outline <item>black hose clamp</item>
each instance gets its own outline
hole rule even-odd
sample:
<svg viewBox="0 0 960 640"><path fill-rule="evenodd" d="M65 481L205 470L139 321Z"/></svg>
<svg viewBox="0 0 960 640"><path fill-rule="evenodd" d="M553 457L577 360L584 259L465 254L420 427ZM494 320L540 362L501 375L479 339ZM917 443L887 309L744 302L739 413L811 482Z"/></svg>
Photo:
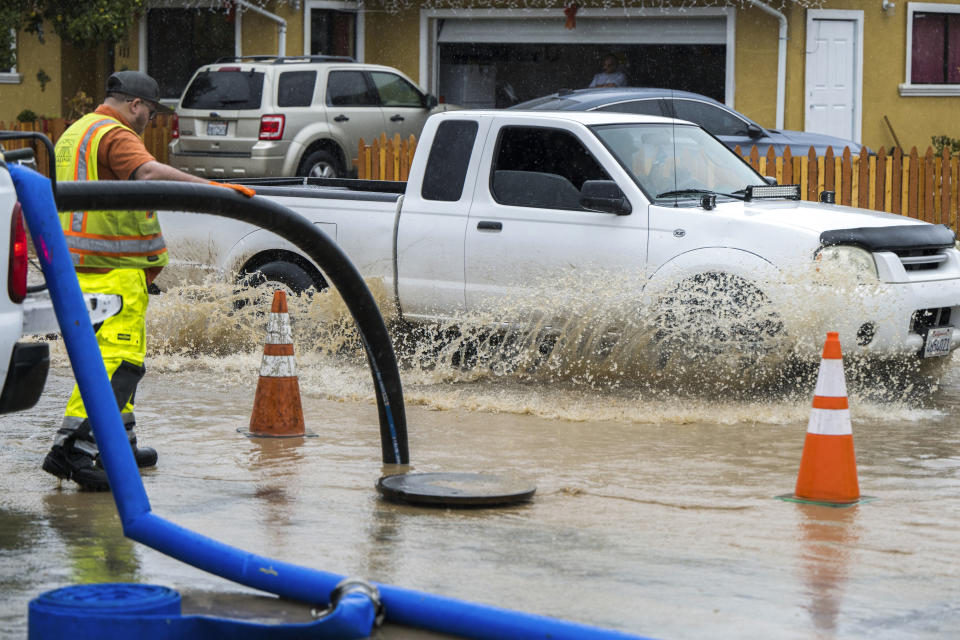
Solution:
<svg viewBox="0 0 960 640"><path fill-rule="evenodd" d="M330 606L322 611L315 610L311 612L317 617L329 615L334 611L343 597L350 593L360 593L368 597L374 605L375 616L374 621L374 627L381 627L385 617L385 609L378 588L366 580L355 578L346 578L337 584L330 594Z"/></svg>

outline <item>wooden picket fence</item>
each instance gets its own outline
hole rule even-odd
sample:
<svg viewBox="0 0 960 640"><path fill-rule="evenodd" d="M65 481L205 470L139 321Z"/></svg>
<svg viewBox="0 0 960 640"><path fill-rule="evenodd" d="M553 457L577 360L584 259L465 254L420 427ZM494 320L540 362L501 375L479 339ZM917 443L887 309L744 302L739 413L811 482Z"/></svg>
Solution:
<svg viewBox="0 0 960 640"><path fill-rule="evenodd" d="M368 146L361 137L358 146L358 156L352 161L357 170L357 179L378 180L404 181L408 179L409 172L417 142L414 136L404 139L397 133L389 140L384 132Z"/></svg>
<svg viewBox="0 0 960 640"><path fill-rule="evenodd" d="M166 163L168 159L168 144L171 139L170 135L172 122L172 116L158 114L156 118L148 124L143 136L144 142L147 149L158 161ZM0 121L0 130L25 131L40 132L48 137L54 145L61 135L72 122L61 117L51 119L41 119L31 122L13 122L9 124ZM4 148L10 150L28 147L33 147L38 170L46 175L49 164L49 158L45 145L36 141L22 140L7 140L2 142Z"/></svg>
<svg viewBox="0 0 960 640"><path fill-rule="evenodd" d="M946 147L939 156L930 147L922 157L914 146L906 156L897 148L889 155L884 148L872 157L863 149L859 155L852 155L847 147L837 156L830 147L824 156L818 157L811 148L807 155L793 157L788 146L782 156L776 156L771 147L763 157L754 145L744 158L761 174L776 177L779 184L800 184L802 199L816 201L822 191L834 191L839 204L900 214L928 222L944 224L957 231L960 214L960 197L957 186L960 181L960 155L952 156Z"/></svg>

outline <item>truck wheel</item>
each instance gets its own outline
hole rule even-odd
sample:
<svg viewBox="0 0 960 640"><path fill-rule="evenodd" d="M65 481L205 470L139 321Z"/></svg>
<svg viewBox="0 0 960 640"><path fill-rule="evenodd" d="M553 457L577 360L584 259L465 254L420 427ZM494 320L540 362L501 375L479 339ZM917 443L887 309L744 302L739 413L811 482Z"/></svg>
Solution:
<svg viewBox="0 0 960 640"><path fill-rule="evenodd" d="M310 294L315 291L327 288L327 284L322 281L318 284L305 269L295 263L278 260L264 264L252 272L242 272L236 281L245 288L235 292L236 298L233 303L234 310L239 310L250 304L257 308L270 304L275 289L283 289L290 295Z"/></svg>
<svg viewBox="0 0 960 640"><path fill-rule="evenodd" d="M277 288L285 288L290 294L299 295L312 288L317 288L316 284L310 274L302 267L294 263L282 261L274 261L262 265L244 279L251 286ZM320 289L326 288L323 284Z"/></svg>
<svg viewBox="0 0 960 640"><path fill-rule="evenodd" d="M664 368L669 360L696 361L705 357L722 359L743 358L745 363L751 359L784 347L786 334L783 322L765 294L755 285L742 278L724 273L708 272L687 279L678 284L670 293L661 297L657 306L652 343L656 348L659 368Z"/></svg>
<svg viewBox="0 0 960 640"><path fill-rule="evenodd" d="M343 173L340 167L339 161L334 155L327 151L323 150L315 150L307 155L301 163L298 172L299 176L318 178L335 178L340 177Z"/></svg>

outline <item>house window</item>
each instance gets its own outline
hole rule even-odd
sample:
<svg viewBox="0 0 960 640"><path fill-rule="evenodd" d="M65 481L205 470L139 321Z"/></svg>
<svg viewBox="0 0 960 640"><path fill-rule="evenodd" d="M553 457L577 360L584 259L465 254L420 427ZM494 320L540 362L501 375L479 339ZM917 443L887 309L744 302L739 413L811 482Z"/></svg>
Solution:
<svg viewBox="0 0 960 640"><path fill-rule="evenodd" d="M363 13L359 12L356 3L332 0L311 0L307 2L304 26L304 55L326 55L351 57L359 61L363 60Z"/></svg>
<svg viewBox="0 0 960 640"><path fill-rule="evenodd" d="M165 99L179 99L194 72L202 65L214 62L221 57L233 56L235 51L234 25L230 14L221 10L170 8L152 8L147 11L146 21L147 37L146 55L147 71L159 84L161 97Z"/></svg>
<svg viewBox="0 0 960 640"><path fill-rule="evenodd" d="M900 86L900 95L960 95L960 5L925 3L908 3L908 13L906 83Z"/></svg>
<svg viewBox="0 0 960 640"><path fill-rule="evenodd" d="M22 76L17 72L16 65L16 61L14 61L14 66L4 69L0 69L0 83L9 83L13 84L21 82ZM16 30L11 29L9 38L10 48L15 57L16 55L17 34ZM1 43L6 39L0 39Z"/></svg>
<svg viewBox="0 0 960 640"><path fill-rule="evenodd" d="M960 13L936 13L918 12L913 14L912 25L913 36L912 49L911 82L915 84L953 84L960 83Z"/></svg>

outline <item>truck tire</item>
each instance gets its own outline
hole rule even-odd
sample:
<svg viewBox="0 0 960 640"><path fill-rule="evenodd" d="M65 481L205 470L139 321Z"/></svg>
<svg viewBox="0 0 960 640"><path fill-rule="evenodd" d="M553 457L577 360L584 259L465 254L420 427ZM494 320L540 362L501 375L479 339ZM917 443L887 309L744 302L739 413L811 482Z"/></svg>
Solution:
<svg viewBox="0 0 960 640"><path fill-rule="evenodd" d="M325 284L318 287L309 273L302 267L292 262L280 261L273 261L259 267L252 273L242 279L251 286L268 286L285 288L292 294L299 295L312 288L319 289L326 288Z"/></svg>
<svg viewBox="0 0 960 640"><path fill-rule="evenodd" d="M656 330L652 341L657 347L659 368L664 368L668 360L676 358L695 361L704 357L727 358L739 356L755 357L761 353L781 348L786 337L784 324L776 310L771 307L768 298L755 284L737 276L715 272L707 272L684 280L671 292L660 299L654 325Z"/></svg>
<svg viewBox="0 0 960 640"><path fill-rule="evenodd" d="M343 176L343 171L337 158L332 154L325 150L313 150L303 159L297 172L298 176L320 178L337 178Z"/></svg>

